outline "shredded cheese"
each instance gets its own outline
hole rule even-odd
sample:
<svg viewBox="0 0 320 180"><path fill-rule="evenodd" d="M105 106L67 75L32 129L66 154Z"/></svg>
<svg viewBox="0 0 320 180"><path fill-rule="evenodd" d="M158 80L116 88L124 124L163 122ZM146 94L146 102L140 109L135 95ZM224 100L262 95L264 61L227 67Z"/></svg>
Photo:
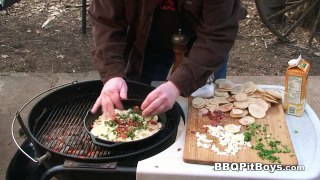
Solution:
<svg viewBox="0 0 320 180"><path fill-rule="evenodd" d="M219 126L213 127L215 126L207 125L203 126L208 129L207 131L209 135L213 137L218 139L220 147L221 146L226 148L224 150L220 150L217 145L213 143L213 140L208 139L207 135L203 133L197 132L196 133L197 143L197 147L205 148L207 149L211 147L211 150L219 155L226 156L231 155L235 155L242 149L246 147L251 147L251 143L249 142L245 142L244 139L244 134L242 133L236 133L228 131L225 127ZM241 127L237 127L235 128L239 128Z"/></svg>

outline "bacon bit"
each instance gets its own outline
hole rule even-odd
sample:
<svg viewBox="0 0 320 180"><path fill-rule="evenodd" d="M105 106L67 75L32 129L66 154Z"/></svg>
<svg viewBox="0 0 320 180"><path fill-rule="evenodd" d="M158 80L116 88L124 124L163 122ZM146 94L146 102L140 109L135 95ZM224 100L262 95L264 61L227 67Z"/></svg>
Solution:
<svg viewBox="0 0 320 180"><path fill-rule="evenodd" d="M127 126L125 125L120 124L119 126L118 124L118 128L125 128Z"/></svg>
<svg viewBox="0 0 320 180"><path fill-rule="evenodd" d="M117 130L118 133L121 133L127 130L126 129L125 127L118 127Z"/></svg>
<svg viewBox="0 0 320 180"><path fill-rule="evenodd" d="M140 114L141 112L141 108L140 110L139 106L134 106L133 108L133 112L137 114Z"/></svg>
<svg viewBox="0 0 320 180"><path fill-rule="evenodd" d="M157 121L155 121L151 120L150 122L149 120L150 124L155 125L157 125Z"/></svg>
<svg viewBox="0 0 320 180"><path fill-rule="evenodd" d="M193 134L197 133L195 131L191 131L192 135Z"/></svg>
<svg viewBox="0 0 320 180"><path fill-rule="evenodd" d="M122 136L120 137L124 139L127 138L127 134L122 132L121 132L120 136Z"/></svg>
<svg viewBox="0 0 320 180"><path fill-rule="evenodd" d="M118 124L121 125L127 124L126 123L117 118L116 117L114 121Z"/></svg>
<svg viewBox="0 0 320 180"><path fill-rule="evenodd" d="M222 118L226 115L223 114L223 112L216 110L214 111L208 111L205 115L204 113L203 117L207 117L211 120L219 120L224 119Z"/></svg>
<svg viewBox="0 0 320 180"><path fill-rule="evenodd" d="M211 126L216 127L218 124L218 122L213 120L210 120L209 122Z"/></svg>
<svg viewBox="0 0 320 180"><path fill-rule="evenodd" d="M132 120L130 120L126 123L130 126L133 126L138 127L138 123Z"/></svg>
<svg viewBox="0 0 320 180"><path fill-rule="evenodd" d="M215 127L219 124L217 123L220 123L220 119L221 120L226 116L223 113L223 112L215 110L216 111L208 111L208 113L203 115L203 117L208 117L209 119L209 121L210 125Z"/></svg>

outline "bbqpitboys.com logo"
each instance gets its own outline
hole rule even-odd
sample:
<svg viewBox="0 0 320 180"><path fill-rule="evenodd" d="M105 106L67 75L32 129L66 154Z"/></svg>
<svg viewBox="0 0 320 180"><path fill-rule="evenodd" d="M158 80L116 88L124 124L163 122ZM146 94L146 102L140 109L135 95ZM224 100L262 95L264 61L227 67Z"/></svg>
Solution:
<svg viewBox="0 0 320 180"><path fill-rule="evenodd" d="M214 163L213 166L213 170L218 171L268 171L271 173L275 172L276 171L305 171L305 167L302 165L293 165L287 166L279 164L263 164L258 162L254 163L226 163L222 162L220 163Z"/></svg>

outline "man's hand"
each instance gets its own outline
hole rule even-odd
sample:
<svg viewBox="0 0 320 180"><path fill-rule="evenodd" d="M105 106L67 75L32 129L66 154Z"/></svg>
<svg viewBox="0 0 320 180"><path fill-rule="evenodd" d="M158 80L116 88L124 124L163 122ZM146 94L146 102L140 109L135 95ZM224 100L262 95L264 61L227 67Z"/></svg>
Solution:
<svg viewBox="0 0 320 180"><path fill-rule="evenodd" d="M123 109L120 99L127 99L127 85L124 79L120 77L116 77L111 79L105 83L100 95L93 106L91 111L94 113L98 111L99 107L101 106L103 114L108 118L113 118L115 117L115 113L114 108L115 107L119 109Z"/></svg>
<svg viewBox="0 0 320 180"><path fill-rule="evenodd" d="M166 111L172 108L176 100L180 94L180 92L178 88L170 81L167 82L161 85L151 92L144 101L141 106L142 111L143 110L142 114L143 116L156 115Z"/></svg>

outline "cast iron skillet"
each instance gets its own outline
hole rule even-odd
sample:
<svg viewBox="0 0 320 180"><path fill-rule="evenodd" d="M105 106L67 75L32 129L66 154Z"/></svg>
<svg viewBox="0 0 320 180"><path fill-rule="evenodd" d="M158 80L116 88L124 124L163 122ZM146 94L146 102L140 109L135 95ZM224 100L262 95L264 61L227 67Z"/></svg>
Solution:
<svg viewBox="0 0 320 180"><path fill-rule="evenodd" d="M99 138L91 133L90 132L93 123L102 113L100 108L100 111L94 114L89 110L86 115L84 121L84 125L86 130L90 136L94 144L112 149L117 149L115 148L124 149L129 149L142 147L147 145L148 144L152 144L151 142L157 138L157 137L165 127L166 123L166 117L164 113L158 115L158 122L162 122L162 126L159 131L152 135L148 137L138 140L126 142L120 142L110 141L103 139ZM143 100L122 100L122 102L124 109L132 108L133 106L137 106L141 107Z"/></svg>

